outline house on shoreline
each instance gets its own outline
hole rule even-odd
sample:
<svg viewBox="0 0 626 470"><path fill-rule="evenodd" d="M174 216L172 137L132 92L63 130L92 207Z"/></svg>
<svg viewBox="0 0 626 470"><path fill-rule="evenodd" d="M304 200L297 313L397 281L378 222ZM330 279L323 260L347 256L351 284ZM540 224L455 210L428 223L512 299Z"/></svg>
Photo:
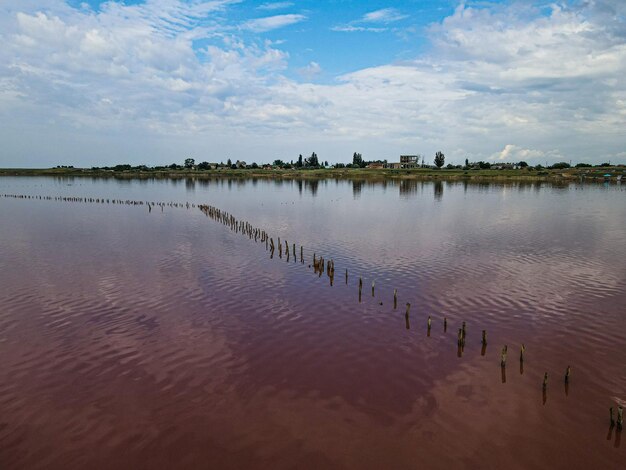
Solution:
<svg viewBox="0 0 626 470"><path fill-rule="evenodd" d="M400 155L400 162L391 162L384 165L384 168L397 169L411 168L415 168L419 167L419 163L420 155Z"/></svg>

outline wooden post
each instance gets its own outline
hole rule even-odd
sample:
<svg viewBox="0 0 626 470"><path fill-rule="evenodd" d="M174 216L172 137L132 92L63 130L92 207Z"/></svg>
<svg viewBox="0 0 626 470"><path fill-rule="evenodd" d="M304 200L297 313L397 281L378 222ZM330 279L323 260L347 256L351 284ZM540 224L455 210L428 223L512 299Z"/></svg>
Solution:
<svg viewBox="0 0 626 470"><path fill-rule="evenodd" d="M410 305L411 305L410 303L406 303L406 311L405 316L408 320L410 309Z"/></svg>
<svg viewBox="0 0 626 470"><path fill-rule="evenodd" d="M466 336L466 324L465 322L466 321L462 322L462 331L463 343L465 342Z"/></svg>
<svg viewBox="0 0 626 470"><path fill-rule="evenodd" d="M520 353L520 362L523 362L524 360L525 347L523 343L521 346Z"/></svg>
<svg viewBox="0 0 626 470"><path fill-rule="evenodd" d="M610 407L610 427L612 428L615 424L613 413L613 407Z"/></svg>
<svg viewBox="0 0 626 470"><path fill-rule="evenodd" d="M568 364L565 374L565 378L564 379L566 384L570 383L569 382L570 377L571 373L571 368Z"/></svg>
<svg viewBox="0 0 626 470"><path fill-rule="evenodd" d="M542 386L543 390L545 390L547 389L548 379L548 374L549 373L545 372L543 381L543 385Z"/></svg>
<svg viewBox="0 0 626 470"><path fill-rule="evenodd" d="M393 299L394 311L397 307L397 289L394 289L394 297Z"/></svg>
<svg viewBox="0 0 626 470"><path fill-rule="evenodd" d="M621 405L619 405L617 411L617 428L620 432L622 430L623 426L623 409Z"/></svg>
<svg viewBox="0 0 626 470"><path fill-rule="evenodd" d="M448 331L447 330L447 319L448 318L444 317L444 332Z"/></svg>
<svg viewBox="0 0 626 470"><path fill-rule="evenodd" d="M375 281L372 281L372 297L376 296L375 295Z"/></svg>
<svg viewBox="0 0 626 470"><path fill-rule="evenodd" d="M506 367L507 350L507 346L505 345L502 350L501 355L501 367Z"/></svg>
<svg viewBox="0 0 626 470"><path fill-rule="evenodd" d="M486 330L482 330L482 338L481 342L483 346L486 346L487 342L486 334Z"/></svg>
<svg viewBox="0 0 626 470"><path fill-rule="evenodd" d="M301 246L300 254L301 258L301 262L304 263L303 250L303 246Z"/></svg>
<svg viewBox="0 0 626 470"><path fill-rule="evenodd" d="M428 316L427 325L428 329L430 329L432 324L431 316L430 315Z"/></svg>
<svg viewBox="0 0 626 470"><path fill-rule="evenodd" d="M346 269L345 272L345 280L347 286L348 283L348 269Z"/></svg>

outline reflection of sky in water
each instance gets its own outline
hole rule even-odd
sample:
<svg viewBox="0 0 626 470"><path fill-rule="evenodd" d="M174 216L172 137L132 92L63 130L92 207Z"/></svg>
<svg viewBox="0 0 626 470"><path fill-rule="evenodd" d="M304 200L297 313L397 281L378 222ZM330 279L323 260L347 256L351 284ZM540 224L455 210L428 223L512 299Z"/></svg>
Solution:
<svg viewBox="0 0 626 470"><path fill-rule="evenodd" d="M214 419L238 423L221 428L230 442L272 445L259 422L281 422L277 435L288 441L301 432L309 445L332 460L343 450L309 434L307 423L317 421L322 428L335 427L334 440L356 435L369 447L381 447L381 457L393 454L399 465L414 458L413 449L448 451L449 463L483 454L482 444L487 437L504 449L525 438L510 423L515 421L543 438L531 447L540 454L563 449L551 438L565 428L578 430L563 443L581 453L597 410L588 405L598 403L602 413L609 398L623 399L626 283L626 192L622 186L475 185L462 183L402 181L394 182L225 180L215 181L134 181L26 178L0 178L0 192L209 203L289 241L305 247L308 263L313 251L336 261L335 287L329 288L327 277L316 278L306 266L277 258L269 262L262 247L205 218L199 211L137 207L0 199L0 280L5 287L0 323L6 364L24 368L36 349L55 358L84 353L86 371L104 357L116 364L104 367L103 393L115 397L122 371L138 381L127 397L153 390L174 393L197 406L173 405L181 417L197 415L207 405ZM566 403L557 384L565 364L574 364L574 387ZM511 346L512 367L507 370L506 389L501 382L497 350L505 343ZM406 331L403 314L390 311L393 287L399 290L399 306L411 301L411 329ZM468 323L470 339L464 356L458 359L454 337L461 320ZM537 388L546 369L556 383L548 396L549 423ZM32 373L61 397L67 390L46 369ZM515 358L521 341L529 348L525 374L519 374ZM489 331L488 356L483 359L476 344L481 328ZM57 374L62 379L84 365L58 364ZM357 302L355 284L358 275L364 278L363 303ZM431 335L426 337L425 316L435 319ZM448 335L440 329L443 315L449 319ZM377 299L370 298L371 280L376 280ZM344 268L350 269L350 286L343 284ZM388 440L389 429L403 438ZM530 469L538 462L522 460Z"/></svg>

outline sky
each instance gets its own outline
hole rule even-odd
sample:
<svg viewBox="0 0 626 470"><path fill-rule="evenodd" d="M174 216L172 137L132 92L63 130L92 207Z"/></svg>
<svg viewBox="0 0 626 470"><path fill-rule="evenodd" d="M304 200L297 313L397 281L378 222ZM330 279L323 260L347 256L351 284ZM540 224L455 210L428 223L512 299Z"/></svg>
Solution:
<svg viewBox="0 0 626 470"><path fill-rule="evenodd" d="M0 0L0 167L99 166L123 163L157 165L192 158L199 162L293 160L316 151L321 161L350 162L354 151L362 154L364 159L398 161L400 154L423 154L429 162L437 150L445 153L447 163L482 160L549 164L560 161L626 163L626 0L499 1L407 0L398 1L308 0L297 1L207 0Z"/></svg>

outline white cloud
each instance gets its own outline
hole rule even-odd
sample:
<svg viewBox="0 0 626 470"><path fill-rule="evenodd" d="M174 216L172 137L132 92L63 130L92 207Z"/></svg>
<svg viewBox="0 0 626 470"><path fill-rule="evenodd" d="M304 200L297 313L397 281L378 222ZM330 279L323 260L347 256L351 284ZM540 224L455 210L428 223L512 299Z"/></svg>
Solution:
<svg viewBox="0 0 626 470"><path fill-rule="evenodd" d="M321 66L316 62L312 61L306 66L298 69L298 73L306 79L310 80L321 74L322 70Z"/></svg>
<svg viewBox="0 0 626 470"><path fill-rule="evenodd" d="M430 30L433 49L415 60L362 69L339 77L329 84L304 83L287 78L290 57L277 44L256 38L223 20L230 2L161 0L132 5L108 2L99 11L72 8L56 0L7 0L0 5L0 138L3 143L0 165L37 165L37 155L49 157L45 164L61 164L64 157L89 158L93 164L118 161L131 154L142 160L175 160L181 153L210 152L242 159L252 150L263 160L288 156L309 145L325 159L348 159L357 147L370 158L393 158L403 151L431 154L442 149L449 161L462 162L467 155L474 159L547 159L596 161L623 157L626 120L626 29L623 18L626 9L621 2L599 1L581 6L555 8L547 15L518 4L480 8L460 6L455 13ZM279 15L247 27L258 32L304 20L300 15ZM317 62L297 70L304 79L313 79L322 69ZM200 39L204 44L199 51L193 44Z"/></svg>
<svg viewBox="0 0 626 470"><path fill-rule="evenodd" d="M283 15L278 15L250 20L244 23L244 28L258 33L265 32L294 24L305 20L306 16L299 14L285 14Z"/></svg>
<svg viewBox="0 0 626 470"><path fill-rule="evenodd" d="M269 2L267 3L261 4L261 5L257 7L257 9L262 10L270 11L288 8L294 5L294 3L292 2Z"/></svg>
<svg viewBox="0 0 626 470"><path fill-rule="evenodd" d="M407 15L402 14L394 8L385 8L381 9L367 13L361 18L361 21L366 22L385 23L389 23L398 21L407 18Z"/></svg>
<svg viewBox="0 0 626 470"><path fill-rule="evenodd" d="M564 160L564 156L557 150L544 151L540 150L522 148L516 145L511 144L507 144L502 150L491 155L490 160L514 163L521 161L536 161L541 160L541 162L547 161L551 163Z"/></svg>
<svg viewBox="0 0 626 470"><path fill-rule="evenodd" d="M384 32L388 30L388 28L373 27L369 27L349 25L338 25L332 27L331 30L337 32L372 32L379 33Z"/></svg>

